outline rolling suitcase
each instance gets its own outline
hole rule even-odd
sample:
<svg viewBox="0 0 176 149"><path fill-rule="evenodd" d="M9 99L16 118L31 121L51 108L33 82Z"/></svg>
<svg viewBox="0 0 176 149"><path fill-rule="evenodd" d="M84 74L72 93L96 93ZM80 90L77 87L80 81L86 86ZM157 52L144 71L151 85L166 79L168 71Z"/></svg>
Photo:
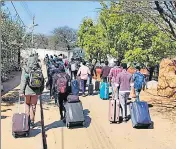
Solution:
<svg viewBox="0 0 176 149"><path fill-rule="evenodd" d="M71 83L71 91L73 95L78 95L79 93L79 82L76 80L72 80Z"/></svg>
<svg viewBox="0 0 176 149"><path fill-rule="evenodd" d="M100 98L104 100L108 100L109 98L109 83L103 82L101 82L100 89Z"/></svg>
<svg viewBox="0 0 176 149"><path fill-rule="evenodd" d="M134 102L130 104L130 111L132 124L133 128L144 127L149 127L152 123L150 115L148 106L147 102L143 102L143 101L141 102Z"/></svg>
<svg viewBox="0 0 176 149"><path fill-rule="evenodd" d="M93 84L89 84L88 87L88 93L89 95L93 95L93 88L94 88Z"/></svg>
<svg viewBox="0 0 176 149"><path fill-rule="evenodd" d="M82 104L79 100L79 102L75 102L69 103L68 102L65 104L66 116L65 115L66 124L67 128L69 128L76 125L83 126L83 128L85 124L85 120L83 110Z"/></svg>
<svg viewBox="0 0 176 149"><path fill-rule="evenodd" d="M68 103L80 102L79 97L80 96L74 95L68 95L67 98Z"/></svg>
<svg viewBox="0 0 176 149"><path fill-rule="evenodd" d="M95 91L99 91L100 89L100 83L101 82L97 81L95 83Z"/></svg>
<svg viewBox="0 0 176 149"><path fill-rule="evenodd" d="M18 113L14 113L12 119L12 134L15 138L20 137L25 137L29 136L30 126L29 128L30 124L29 117L28 115L24 113L20 113L20 98L19 96L18 109Z"/></svg>
<svg viewBox="0 0 176 149"><path fill-rule="evenodd" d="M111 99L109 102L109 120L111 123L115 123L119 122L120 108L119 100L117 100Z"/></svg>

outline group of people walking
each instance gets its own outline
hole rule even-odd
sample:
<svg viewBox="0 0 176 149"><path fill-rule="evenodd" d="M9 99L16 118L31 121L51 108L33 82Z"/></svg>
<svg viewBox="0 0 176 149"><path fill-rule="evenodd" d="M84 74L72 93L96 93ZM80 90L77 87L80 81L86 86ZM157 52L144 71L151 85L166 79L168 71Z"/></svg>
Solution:
<svg viewBox="0 0 176 149"><path fill-rule="evenodd" d="M145 77L140 71L142 67L138 66L135 68L136 70L134 74L129 73L127 70L128 68L126 63L122 63L122 65L119 61L115 61L115 65L112 68L108 66L108 60L107 62L106 60L105 65L102 69L102 71L101 75L104 82L110 81L109 82L112 86L112 91L113 99L115 100L119 100L122 111L122 113L123 121L125 122L128 120L127 115L127 101L130 97L130 93L134 95L131 95L134 97L135 94L136 101L140 101L139 95L143 87L146 84ZM135 92L132 92L133 91Z"/></svg>
<svg viewBox="0 0 176 149"><path fill-rule="evenodd" d="M50 58L47 54L44 60L46 65L47 71L48 80L46 86L50 91L50 97L55 100L55 104L59 104L60 118L62 121L65 116L65 111L64 104L67 100L67 96L71 93L71 80L78 79L79 77L82 94L85 98L86 86L88 79L91 85L93 77L97 78L97 73L95 65L90 62L88 66L87 66L85 61L78 59L74 59L72 58L70 62L63 59L62 55L58 55L50 56ZM139 95L141 91L142 87L145 82L145 78L143 74L140 73L140 66L136 67L136 71L132 76L127 70L127 64L116 61L114 67L109 67L108 61L106 61L105 66L101 68L100 78L101 78L103 82L109 82L112 86L112 94L114 99L119 100L123 112L123 119L126 123L127 119L127 101L130 95L131 88L134 88L136 95L136 100L139 101ZM30 116L30 125L32 129L34 126L36 106L39 94L40 96L44 89L44 79L39 62L37 54L33 54L29 56L28 60L23 67L22 71L21 80L20 97L25 96L26 114Z"/></svg>

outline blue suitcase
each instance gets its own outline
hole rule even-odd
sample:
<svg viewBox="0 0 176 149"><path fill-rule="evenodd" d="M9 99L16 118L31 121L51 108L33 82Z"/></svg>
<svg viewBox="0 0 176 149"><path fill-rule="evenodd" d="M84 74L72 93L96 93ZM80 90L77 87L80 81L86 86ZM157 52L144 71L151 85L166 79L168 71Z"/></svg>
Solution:
<svg viewBox="0 0 176 149"><path fill-rule="evenodd" d="M109 83L103 82L101 82L100 89L100 98L104 100L108 100L109 98Z"/></svg>
<svg viewBox="0 0 176 149"><path fill-rule="evenodd" d="M150 115L148 106L147 102L136 102L136 101L130 104L130 111L132 124L133 128L137 128L141 127L139 128L149 127L152 123Z"/></svg>
<svg viewBox="0 0 176 149"><path fill-rule="evenodd" d="M71 83L71 91L73 95L79 95L79 82L76 80L72 80Z"/></svg>

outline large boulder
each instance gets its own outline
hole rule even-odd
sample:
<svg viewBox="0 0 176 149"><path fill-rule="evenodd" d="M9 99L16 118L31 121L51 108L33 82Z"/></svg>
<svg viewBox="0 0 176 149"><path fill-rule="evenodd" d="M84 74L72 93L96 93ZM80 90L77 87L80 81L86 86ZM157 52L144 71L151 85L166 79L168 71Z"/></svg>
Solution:
<svg viewBox="0 0 176 149"><path fill-rule="evenodd" d="M163 59L160 64L159 74L158 81L158 85L157 89L158 95L176 99L176 60L167 59Z"/></svg>

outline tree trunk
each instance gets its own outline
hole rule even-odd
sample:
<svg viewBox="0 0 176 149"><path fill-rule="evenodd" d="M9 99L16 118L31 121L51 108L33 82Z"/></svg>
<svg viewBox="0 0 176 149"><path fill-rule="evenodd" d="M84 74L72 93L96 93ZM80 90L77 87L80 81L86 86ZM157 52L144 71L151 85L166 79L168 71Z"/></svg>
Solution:
<svg viewBox="0 0 176 149"><path fill-rule="evenodd" d="M149 67L149 81L151 81L152 80L155 67L154 66L150 66L152 67Z"/></svg>
<svg viewBox="0 0 176 149"><path fill-rule="evenodd" d="M19 47L18 52L18 65L19 67L21 62L20 61L21 52Z"/></svg>

